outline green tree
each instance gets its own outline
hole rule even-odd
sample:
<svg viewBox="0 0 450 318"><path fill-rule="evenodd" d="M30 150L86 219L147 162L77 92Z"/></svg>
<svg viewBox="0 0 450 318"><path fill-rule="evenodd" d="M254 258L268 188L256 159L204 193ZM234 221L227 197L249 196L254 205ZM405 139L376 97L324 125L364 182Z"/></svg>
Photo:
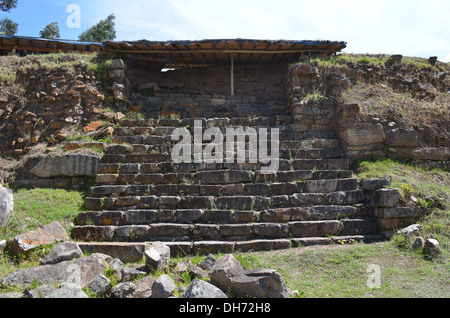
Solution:
<svg viewBox="0 0 450 318"><path fill-rule="evenodd" d="M17 33L18 31L18 24L14 22L8 18L3 18L5 19L0 20L0 33L6 35L11 36Z"/></svg>
<svg viewBox="0 0 450 318"><path fill-rule="evenodd" d="M79 36L79 41L94 42L100 42L111 41L116 38L115 23L115 18L114 14L110 14L106 20L102 20L97 24L93 26L84 32Z"/></svg>
<svg viewBox="0 0 450 318"><path fill-rule="evenodd" d="M4 1L0 1L0 10L5 12L9 12L12 8L16 8L17 4L17 0L2 0Z"/></svg>
<svg viewBox="0 0 450 318"><path fill-rule="evenodd" d="M60 38L59 27L57 22L53 22L48 25L42 30L40 31L40 35L42 38L51 39Z"/></svg>

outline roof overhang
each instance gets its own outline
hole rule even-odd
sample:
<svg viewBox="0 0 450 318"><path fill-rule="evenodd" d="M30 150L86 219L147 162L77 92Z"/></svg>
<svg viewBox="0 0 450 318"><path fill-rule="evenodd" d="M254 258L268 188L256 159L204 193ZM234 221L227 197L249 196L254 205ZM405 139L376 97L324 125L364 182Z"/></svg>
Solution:
<svg viewBox="0 0 450 318"><path fill-rule="evenodd" d="M298 60L302 56L329 56L340 52L347 47L347 43L343 42L321 41L304 41L270 40L226 39L219 40L185 41L173 41L163 42L142 40L138 41L104 42L104 50L108 52L123 55L129 58L148 61L156 63L160 63L170 68L185 67L203 66L228 63L232 57L235 64L266 64L286 62Z"/></svg>
<svg viewBox="0 0 450 318"><path fill-rule="evenodd" d="M5 51L12 51L12 50L29 52L34 53L38 53L81 52L89 52L100 51L103 45L102 43L90 42L84 42L68 40L52 39L47 39L32 37L0 35L0 50Z"/></svg>

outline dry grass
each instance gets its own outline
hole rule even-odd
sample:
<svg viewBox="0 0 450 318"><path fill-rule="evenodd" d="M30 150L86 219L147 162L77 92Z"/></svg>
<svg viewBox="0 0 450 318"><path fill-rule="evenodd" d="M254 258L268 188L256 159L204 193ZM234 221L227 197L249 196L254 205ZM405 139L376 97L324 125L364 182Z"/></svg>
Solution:
<svg viewBox="0 0 450 318"><path fill-rule="evenodd" d="M426 100L414 98L411 93L407 92L402 93L396 92L389 86L381 83L377 84L370 84L362 82L357 84L344 93L343 98L346 103L358 103L361 108L361 115L365 118L372 114L381 117L389 117L393 114L403 117L403 119L408 121L411 125L422 123L435 125L440 123L444 125L450 121L450 97L448 93L438 93L434 100Z"/></svg>

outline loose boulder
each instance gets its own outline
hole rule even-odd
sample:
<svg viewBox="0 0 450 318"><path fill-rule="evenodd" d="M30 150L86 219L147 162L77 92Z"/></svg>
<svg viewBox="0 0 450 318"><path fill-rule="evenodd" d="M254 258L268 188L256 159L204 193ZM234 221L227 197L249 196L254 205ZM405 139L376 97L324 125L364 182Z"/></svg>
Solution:
<svg viewBox="0 0 450 318"><path fill-rule="evenodd" d="M215 286L209 283L202 280L194 279L190 284L188 288L184 294L183 294L182 298L199 298L206 299L223 298L227 298L226 294L221 290Z"/></svg>
<svg viewBox="0 0 450 318"><path fill-rule="evenodd" d="M40 283L49 285L60 284L67 282L75 284L82 288L86 287L93 280L100 275L102 275L107 265L106 260L111 257L101 254L92 254L92 255L74 260L75 261L67 261L52 265L44 265L25 269L21 269L8 275L2 279L1 284L9 286L14 286L25 287L36 281Z"/></svg>
<svg viewBox="0 0 450 318"><path fill-rule="evenodd" d="M146 250L144 254L145 260L145 266L147 270L159 270L163 271L170 263L170 248L164 244L159 242L155 242L150 245Z"/></svg>
<svg viewBox="0 0 450 318"><path fill-rule="evenodd" d="M55 246L50 253L45 256L40 262L41 266L42 265L56 264L65 261L69 261L81 257L83 253L76 243L72 242L64 242Z"/></svg>
<svg viewBox="0 0 450 318"><path fill-rule="evenodd" d="M89 297L83 292L79 286L75 284L65 283L63 284L62 284L61 288L55 291L46 297L47 298L71 299L84 299Z"/></svg>
<svg viewBox="0 0 450 318"><path fill-rule="evenodd" d="M29 251L42 245L47 245L63 241L70 241L66 231L59 222L53 222L52 224L46 225L41 228L37 230L28 232L17 236L9 243L9 248L13 254L23 254Z"/></svg>
<svg viewBox="0 0 450 318"><path fill-rule="evenodd" d="M111 298L132 298L133 294L134 294L136 289L136 285L134 283L130 282L123 282L125 283L120 283L118 284L112 289L111 294Z"/></svg>
<svg viewBox="0 0 450 318"><path fill-rule="evenodd" d="M273 298L289 298L289 294L284 280L281 275L274 270L267 269L247 270L231 255L227 255L227 256L220 258L212 270L210 275L212 283L223 291L231 290L233 296L238 297Z"/></svg>
<svg viewBox="0 0 450 318"><path fill-rule="evenodd" d="M169 298L175 289L175 283L170 276L166 275L163 275L156 279L157 280L153 283L152 290L152 298Z"/></svg>
<svg viewBox="0 0 450 318"><path fill-rule="evenodd" d="M423 248L425 253L426 253L432 256L437 256L441 254L442 254L439 243L436 239L427 239L424 244L424 246Z"/></svg>
<svg viewBox="0 0 450 318"><path fill-rule="evenodd" d="M100 275L88 284L88 287L99 296L103 295L104 294L109 290L111 286L111 282L108 278L103 275Z"/></svg>

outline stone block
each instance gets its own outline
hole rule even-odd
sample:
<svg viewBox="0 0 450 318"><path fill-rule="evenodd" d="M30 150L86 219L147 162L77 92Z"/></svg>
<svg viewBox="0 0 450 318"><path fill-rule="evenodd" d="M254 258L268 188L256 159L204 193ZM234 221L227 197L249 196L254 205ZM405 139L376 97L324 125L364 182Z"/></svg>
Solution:
<svg viewBox="0 0 450 318"><path fill-rule="evenodd" d="M341 129L341 137L345 142L349 146L358 146L382 143L384 142L385 136L383 128L381 124L362 123L357 125L344 125Z"/></svg>
<svg viewBox="0 0 450 318"><path fill-rule="evenodd" d="M203 197L190 196L186 197L182 197L180 202L178 203L177 207L180 209L212 209L214 204L214 197L211 196L207 197Z"/></svg>
<svg viewBox="0 0 450 318"><path fill-rule="evenodd" d="M108 67L112 70L120 69L124 69L125 65L123 60L121 59L113 59L111 62L110 67Z"/></svg>
<svg viewBox="0 0 450 318"><path fill-rule="evenodd" d="M395 207L391 208L384 208L378 209L376 210L376 214L380 217L384 219L405 218L414 218L418 216L418 212L419 212L417 208L399 207Z"/></svg>
<svg viewBox="0 0 450 318"><path fill-rule="evenodd" d="M52 223L41 228L37 230L28 232L17 236L10 242L10 249L13 254L23 254L30 250L31 250L42 245L47 245L52 244L56 242L67 241L69 240L66 230L57 222Z"/></svg>
<svg viewBox="0 0 450 318"><path fill-rule="evenodd" d="M148 225L157 221L158 219L158 212L155 210L147 210L141 209L143 210L128 210L124 215L124 217L126 224L144 225Z"/></svg>
<svg viewBox="0 0 450 318"><path fill-rule="evenodd" d="M84 200L84 207L88 210L95 211L99 211L102 209L103 205L103 200L100 198L91 198L89 197Z"/></svg>
<svg viewBox="0 0 450 318"><path fill-rule="evenodd" d="M419 145L419 139L418 135L416 131L412 129L393 129L386 132L386 141L389 145L391 147L418 147Z"/></svg>
<svg viewBox="0 0 450 318"><path fill-rule="evenodd" d="M157 203L157 199L156 196L143 196L145 197L141 197L139 203L139 208L142 209L151 209L156 208Z"/></svg>
<svg viewBox="0 0 450 318"><path fill-rule="evenodd" d="M166 245L160 242L156 242L150 244L147 248L144 253L145 263L145 267L149 270L160 271L164 271L170 263L170 254L171 256L170 248Z"/></svg>
<svg viewBox="0 0 450 318"><path fill-rule="evenodd" d="M358 186L358 182L357 179L353 178L349 178L351 179L339 179L338 181L338 185L337 190L340 191L352 191L357 190Z"/></svg>
<svg viewBox="0 0 450 318"><path fill-rule="evenodd" d="M187 223L189 224L194 223L202 218L203 212L203 210L199 209L179 209L181 210L177 210L176 215L177 221L180 223Z"/></svg>
<svg viewBox="0 0 450 318"><path fill-rule="evenodd" d="M310 180L306 181L308 194L309 193L328 193L336 191L338 183L339 182L335 179L326 179L322 180Z"/></svg>
<svg viewBox="0 0 450 318"><path fill-rule="evenodd" d="M363 191L359 190L354 190L356 191L342 191L331 193L327 196L327 199L329 203L334 204L357 204L361 203L364 199L364 195Z"/></svg>
<svg viewBox="0 0 450 318"><path fill-rule="evenodd" d="M219 240L220 238L219 229L219 225L209 224L196 224L193 232L193 236L201 240Z"/></svg>
<svg viewBox="0 0 450 318"><path fill-rule="evenodd" d="M68 176L72 177L79 176L95 177L101 160L97 157L84 155L70 155L65 157L57 157L51 158L49 157L41 159L35 167L31 169L30 173L39 178L48 178L60 176Z"/></svg>
<svg viewBox="0 0 450 318"><path fill-rule="evenodd" d="M251 196L235 196L233 197L220 197L216 198L216 206L220 209L242 210L250 210L254 204L255 202L255 198Z"/></svg>
<svg viewBox="0 0 450 318"><path fill-rule="evenodd" d="M289 225L290 229L290 233L295 237L299 238L304 237L326 237L331 235L335 235L339 231L341 223L338 221L305 221L301 222L290 222Z"/></svg>
<svg viewBox="0 0 450 318"><path fill-rule="evenodd" d="M287 238L289 235L289 227L287 224L269 223L256 223L253 227L254 232L257 237L264 238Z"/></svg>
<svg viewBox="0 0 450 318"><path fill-rule="evenodd" d="M373 205L379 207L393 207L397 204L399 200L401 195L398 189L380 189L375 191L375 195L373 199L374 200Z"/></svg>
<svg viewBox="0 0 450 318"><path fill-rule="evenodd" d="M115 226L79 226L72 229L72 235L75 240L88 242L109 241L114 237L116 231Z"/></svg>
<svg viewBox="0 0 450 318"><path fill-rule="evenodd" d="M311 217L317 220L326 220L343 218L347 218L352 216L356 213L356 208L349 206L338 206L328 205L326 206L315 206L310 208Z"/></svg>
<svg viewBox="0 0 450 318"><path fill-rule="evenodd" d="M365 190L372 191L381 189L390 185L390 180L382 179L368 179L364 180L361 180L360 185L362 190Z"/></svg>

